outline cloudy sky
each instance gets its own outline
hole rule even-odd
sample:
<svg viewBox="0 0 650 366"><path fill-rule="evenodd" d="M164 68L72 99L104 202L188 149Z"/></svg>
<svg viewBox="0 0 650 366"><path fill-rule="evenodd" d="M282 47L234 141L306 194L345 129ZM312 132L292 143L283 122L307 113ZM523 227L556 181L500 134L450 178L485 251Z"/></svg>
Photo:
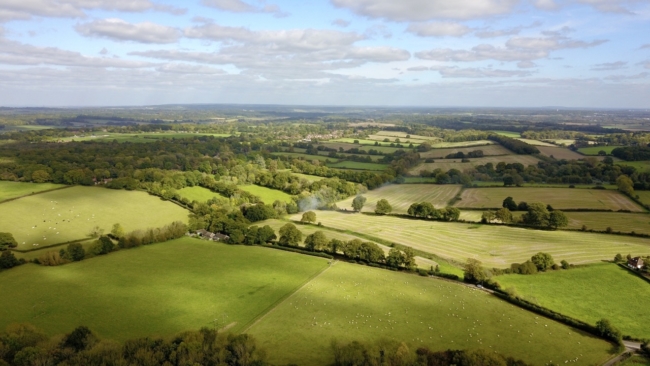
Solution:
<svg viewBox="0 0 650 366"><path fill-rule="evenodd" d="M81 106L186 103L227 103L341 105L469 106L537 107L542 106L629 108L650 108L650 0L206 0L0 0L0 106Z"/></svg>

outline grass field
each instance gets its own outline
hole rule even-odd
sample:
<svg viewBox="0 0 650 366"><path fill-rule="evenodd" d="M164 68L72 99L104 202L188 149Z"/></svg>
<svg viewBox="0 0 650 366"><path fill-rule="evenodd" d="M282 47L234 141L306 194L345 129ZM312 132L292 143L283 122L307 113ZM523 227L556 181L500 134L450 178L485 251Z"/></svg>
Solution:
<svg viewBox="0 0 650 366"><path fill-rule="evenodd" d="M327 165L332 168L349 169L360 170L381 171L386 170L388 166L386 164L370 163L350 161L343 161L336 163Z"/></svg>
<svg viewBox="0 0 650 366"><path fill-rule="evenodd" d="M3 164L9 164L14 162L15 160L12 158L4 157L0 157L0 165Z"/></svg>
<svg viewBox="0 0 650 366"><path fill-rule="evenodd" d="M564 159L569 160L576 160L583 159L586 157L583 155L575 152L566 148L559 147L537 146L537 147L543 155L551 156L558 160Z"/></svg>
<svg viewBox="0 0 650 366"><path fill-rule="evenodd" d="M592 147L589 147L579 148L578 151L583 154L586 155L598 155L599 150L600 151L605 151L608 155L611 154L611 151L616 148L622 146L596 146Z"/></svg>
<svg viewBox="0 0 650 366"><path fill-rule="evenodd" d="M625 165L633 167L638 171L641 172L646 172L650 171L650 161L637 161L629 162L625 161L627 162L621 162L616 164L619 165L623 166Z"/></svg>
<svg viewBox="0 0 650 366"><path fill-rule="evenodd" d="M64 185L61 185L49 183L44 183L40 184L36 183L28 183L5 181L0 181L0 202L10 199L36 193L58 188L64 187Z"/></svg>
<svg viewBox="0 0 650 366"><path fill-rule="evenodd" d="M638 195L641 202L647 205L650 205L650 191L635 191L635 195Z"/></svg>
<svg viewBox="0 0 650 366"><path fill-rule="evenodd" d="M628 271L610 263L602 263L580 268L551 272L534 275L506 275L495 278L504 287L514 287L519 295L533 300L543 306L575 318L594 324L602 318L607 318L626 335L630 335L638 338L650 338L650 330L647 326L648 314L648 304L650 300L650 286L643 280Z"/></svg>
<svg viewBox="0 0 650 366"><path fill-rule="evenodd" d="M556 145L564 146L568 146L574 144L575 144L576 140L568 139L545 139L542 141L552 143Z"/></svg>
<svg viewBox="0 0 650 366"><path fill-rule="evenodd" d="M540 146L554 147L555 145L545 142L537 140L527 139L521 138L517 138L517 140L527 143L527 144L539 147Z"/></svg>
<svg viewBox="0 0 650 366"><path fill-rule="evenodd" d="M464 263L468 257L475 258L483 262L488 267L504 268L515 262L521 263L540 251L552 254L558 262L563 259L575 264L588 263L612 258L618 253L635 253L639 255L650 255L650 239L611 235L568 231L547 231L492 225L449 223L400 218L388 216L373 216L362 214L349 214L326 211L318 211L318 220L325 226L347 230L405 245L419 250ZM292 218L298 221L301 216L297 215Z"/></svg>
<svg viewBox="0 0 650 366"><path fill-rule="evenodd" d="M178 189L178 193L183 197L191 201L205 202L213 198L219 198L223 199L226 198L217 193L210 191L209 189L198 186L193 187L186 187L179 190Z"/></svg>
<svg viewBox="0 0 650 366"><path fill-rule="evenodd" d="M490 131L495 133L497 133L496 134L512 138L521 138L521 134L517 132L508 131L504 131L494 130L495 131Z"/></svg>
<svg viewBox="0 0 650 366"><path fill-rule="evenodd" d="M363 145L364 149L370 147L375 146L376 142L378 144L377 146L391 147L390 143L399 144L394 142L394 139L390 139L393 141L385 142L376 140L356 138L340 138L329 141L335 142L339 142L358 145ZM408 148L410 144L403 141L399 143L405 147L403 148ZM419 143L412 143L414 147L419 146ZM356 144L355 141L359 141Z"/></svg>
<svg viewBox="0 0 650 366"><path fill-rule="evenodd" d="M468 147L481 146L495 144L495 142L488 140L478 140L476 141L451 142L440 142L431 144L431 147L435 149L446 148L455 148Z"/></svg>
<svg viewBox="0 0 650 366"><path fill-rule="evenodd" d="M188 212L175 204L167 202L143 192L105 189L97 187L84 187L78 186L26 197L0 204L0 231L12 233L19 245L17 249L33 249L43 246L86 238L93 227L98 226L107 232L111 230L113 224L120 223L127 232L138 229L163 226L175 221L188 222Z"/></svg>
<svg viewBox="0 0 650 366"><path fill-rule="evenodd" d="M632 232L650 234L650 215L643 213L614 213L592 212L566 212L569 219L569 224L568 228L579 229L584 225L589 229L604 231L610 226L614 232L620 231L626 233Z"/></svg>
<svg viewBox="0 0 650 366"><path fill-rule="evenodd" d="M435 163L425 163L418 166L409 171L410 174L417 175L422 170L428 170L432 171L439 168L446 172L451 169L456 169L460 171L480 165L484 165L488 163L491 163L496 166L499 162L510 163L520 163L526 166L531 165L535 165L540 161L536 158L529 155L505 155L503 156L494 156L478 158L469 158L470 162L462 163L460 159L446 159L436 160Z"/></svg>
<svg viewBox="0 0 650 366"><path fill-rule="evenodd" d="M226 137L232 136L228 134L190 133L169 132L171 133L141 133L137 134L115 133L100 133L96 135L89 135L59 138L52 138L53 141L61 142L82 141L106 141L111 142L116 139L119 142L131 142L140 143L153 142L164 139L178 139L199 137L203 136Z"/></svg>
<svg viewBox="0 0 650 366"><path fill-rule="evenodd" d="M511 155L511 152L500 145L485 145L487 146L464 147L453 148L439 149L434 149L427 152L420 153L421 158L425 159L428 158L437 158L441 159L450 154L461 152L465 154L474 151L479 150L483 151L485 156Z"/></svg>
<svg viewBox="0 0 650 366"><path fill-rule="evenodd" d="M273 156L284 156L290 158L303 159L301 160L312 161L317 160L323 162L329 161L332 162L337 162L338 159L326 156L320 155L313 155L301 153L281 152L272 153Z"/></svg>
<svg viewBox="0 0 650 366"><path fill-rule="evenodd" d="M277 200L283 201L288 203L292 201L291 196L283 191L277 190L255 185L246 185L244 186L238 186L239 189L246 191L261 198L265 204L273 204Z"/></svg>
<svg viewBox="0 0 650 366"><path fill-rule="evenodd" d="M232 331L238 331L267 308L327 266L325 259L257 247L231 246L188 238L118 252L58 267L43 267L35 265L26 265L0 273L0 293L12 295L0 297L0 328L4 329L10 323L29 322L51 334L67 333L80 324L87 326L102 337L121 341L132 338L157 335L170 336L182 331L214 326L213 320L219 319L219 327L233 323Z"/></svg>
<svg viewBox="0 0 650 366"><path fill-rule="evenodd" d="M292 173L292 175L297 177L301 179L304 179L310 182L313 182L321 180L326 178L318 176L312 175L303 174L299 173Z"/></svg>
<svg viewBox="0 0 650 366"><path fill-rule="evenodd" d="M382 135L369 135L368 138L370 140L382 142L386 139L389 139L389 143L392 142L404 144L408 144L412 143L416 144L420 144L426 142L430 142L438 139L432 138L427 138L423 139L414 137L412 136L408 138L404 137L397 137ZM394 140L398 139L401 141L397 142Z"/></svg>
<svg viewBox="0 0 650 366"><path fill-rule="evenodd" d="M334 363L330 343L333 338L344 343L356 340L370 343L385 339L406 343L412 353L422 345L436 350L480 348L501 353L541 365L551 360L558 363L579 357L577 364L586 365L602 363L608 358L609 344L568 327L515 307L475 288L443 281L345 263L339 261L282 303L248 330L268 352L271 362L277 364L323 365ZM280 332L279 329L291 329L291 332Z"/></svg>
<svg viewBox="0 0 650 366"><path fill-rule="evenodd" d="M524 201L529 202L540 202L551 205L554 209L589 209L616 210L623 209L637 212L644 211L641 207L617 191L611 190L552 188L503 187L505 188L476 188L464 190L461 195L462 200L457 202L455 206L461 208L501 208L504 199L510 196L517 202Z"/></svg>
<svg viewBox="0 0 650 366"><path fill-rule="evenodd" d="M625 360L621 363L616 366L650 366L650 359L640 355L632 355L631 357Z"/></svg>
<svg viewBox="0 0 650 366"><path fill-rule="evenodd" d="M363 211L374 212L377 202L381 199L386 199L391 204L394 213L406 213L410 205L417 202L429 202L438 208L447 206L447 202L460 192L461 187L456 185L444 185L422 184L412 185L389 185L363 194L367 199L366 203L363 208ZM354 196L337 203L337 206L342 209L346 208L350 211Z"/></svg>
<svg viewBox="0 0 650 366"><path fill-rule="evenodd" d="M409 134L404 132L394 131L380 131L375 135L381 136L382 139L386 137L390 137L395 138L400 138L401 140L408 139L416 139L430 141L434 141L442 139L438 137ZM407 135L409 136L407 139Z"/></svg>
<svg viewBox="0 0 650 366"><path fill-rule="evenodd" d="M339 150L339 148L343 148L344 150L348 150L353 148L357 148L367 150L373 149L386 154L391 154L400 149L409 150L408 146L404 148L400 148L385 146L367 146L350 143L340 142L324 142L319 145L321 145L329 148L333 148Z"/></svg>

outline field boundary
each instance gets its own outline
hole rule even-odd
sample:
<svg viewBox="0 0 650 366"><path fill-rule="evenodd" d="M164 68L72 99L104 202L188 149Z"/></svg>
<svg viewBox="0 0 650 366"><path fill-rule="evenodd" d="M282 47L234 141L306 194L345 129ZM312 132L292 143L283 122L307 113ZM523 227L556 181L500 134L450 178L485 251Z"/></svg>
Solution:
<svg viewBox="0 0 650 366"><path fill-rule="evenodd" d="M249 329L255 325L280 305L293 296L302 289L314 280L319 277L335 264L336 264L336 261L330 262L330 264L318 272L313 275L305 281L289 292L271 304L260 313L256 316L243 325L243 327L240 333L246 333Z"/></svg>
<svg viewBox="0 0 650 366"><path fill-rule="evenodd" d="M649 278L638 272L633 270L625 265L626 264L618 263L617 264L618 266L627 270L627 271L632 273L644 280L650 284L650 278Z"/></svg>
<svg viewBox="0 0 650 366"><path fill-rule="evenodd" d="M66 189L74 187L74 185L67 185L69 186L65 186L46 190L37 192L33 192L29 194L24 195L17 197L11 198L1 201L0 200L0 204L6 203L26 197L47 193L54 191Z"/></svg>
<svg viewBox="0 0 650 366"><path fill-rule="evenodd" d="M45 249L55 248L61 246L68 245L66 244L80 243L92 240L94 238L86 238L84 239L78 239L70 241L59 243L49 245L25 250L10 248L11 251L24 254L27 253L33 252Z"/></svg>

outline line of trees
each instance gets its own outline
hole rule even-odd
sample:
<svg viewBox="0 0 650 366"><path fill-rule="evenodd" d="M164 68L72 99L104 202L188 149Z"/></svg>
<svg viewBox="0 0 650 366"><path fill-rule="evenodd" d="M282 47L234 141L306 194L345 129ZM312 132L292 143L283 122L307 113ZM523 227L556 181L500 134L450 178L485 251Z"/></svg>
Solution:
<svg viewBox="0 0 650 366"><path fill-rule="evenodd" d="M460 210L455 207L449 207L437 209L429 202L423 202L421 203L413 203L409 208L407 212L409 216L421 218L431 219L445 221L458 221L460 216Z"/></svg>
<svg viewBox="0 0 650 366"><path fill-rule="evenodd" d="M536 147L529 144L520 140L515 139L505 136L492 134L487 138L498 143L517 154L528 155L534 154L538 154L541 152Z"/></svg>

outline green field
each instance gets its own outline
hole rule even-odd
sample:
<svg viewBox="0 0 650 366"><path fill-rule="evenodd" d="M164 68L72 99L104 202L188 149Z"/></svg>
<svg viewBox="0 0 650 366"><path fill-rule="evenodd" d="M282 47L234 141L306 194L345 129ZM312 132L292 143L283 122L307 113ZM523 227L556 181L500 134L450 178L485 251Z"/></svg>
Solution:
<svg viewBox="0 0 650 366"><path fill-rule="evenodd" d="M578 151L583 154L586 155L598 155L599 150L600 151L605 151L608 155L611 154L611 151L616 148L622 146L596 146L592 147L589 147L579 148Z"/></svg>
<svg viewBox="0 0 650 366"><path fill-rule="evenodd" d="M363 145L364 148L374 146L379 146L390 147L390 143L399 144L394 142L394 137L390 142L386 142L368 139L356 138L340 138L329 141L335 142L339 142L358 145ZM403 141L399 143L405 147L403 148L408 148L410 144ZM419 143L412 143L414 147L418 147ZM379 145L374 145L377 143Z"/></svg>
<svg viewBox="0 0 650 366"><path fill-rule="evenodd" d="M613 213L591 212L566 212L569 219L569 224L568 228L579 229L584 225L589 229L604 231L609 227L615 232L619 231L625 233L633 232L646 234L650 234L650 215L643 213Z"/></svg>
<svg viewBox="0 0 650 366"><path fill-rule="evenodd" d="M635 191L634 194L639 196L639 200L643 203L647 205L650 205L650 191Z"/></svg>
<svg viewBox="0 0 650 366"><path fill-rule="evenodd" d="M449 223L401 218L389 216L374 216L362 214L349 214L327 211L318 211L318 219L324 226L347 230L351 233L356 232L407 246L445 258L462 262L471 257L480 260L488 267L508 268L511 263L521 263L540 251L552 254L558 262L563 259L574 264L589 263L612 258L618 253L635 253L639 255L650 255L650 239L613 235L567 231L550 231L519 228L496 225ZM291 218L298 221L301 215L296 215Z"/></svg>
<svg viewBox="0 0 650 366"><path fill-rule="evenodd" d="M445 172L451 169L456 169L460 171L480 165L491 163L495 166L500 162L503 162L507 164L514 163L520 163L525 166L532 165L536 165L539 161L538 159L530 155L505 155L501 156L491 156L479 158L469 158L470 161L464 163L460 161L463 159L447 159L435 160L435 163L424 163L410 170L409 173L413 175L418 175L420 171L425 170L432 171L439 168Z"/></svg>
<svg viewBox="0 0 650 366"><path fill-rule="evenodd" d="M7 200L49 190L64 187L66 187L63 185L48 183L28 183L5 181L0 181L0 202Z"/></svg>
<svg viewBox="0 0 650 366"><path fill-rule="evenodd" d="M576 140L570 139L545 139L542 141L547 142L557 145L564 146L569 146L573 144L575 144Z"/></svg>
<svg viewBox="0 0 650 366"><path fill-rule="evenodd" d="M258 247L231 246L188 238L118 252L58 267L45 267L29 264L0 273L0 293L12 296L0 296L0 328L4 329L10 323L29 322L51 334L66 333L80 325L86 325L102 337L120 341L147 336L171 336L185 330L195 330L205 326L214 326L213 320L217 319L219 328L231 324L231 331L239 331L274 303L293 291L312 276L327 266L325 259Z"/></svg>
<svg viewBox="0 0 650 366"><path fill-rule="evenodd" d="M410 184L408 185L389 185L368 192L362 195L368 199L362 211L374 212L377 202L381 199L385 199L391 204L394 213L406 213L412 203L429 202L438 208L446 207L448 202L461 191L461 186L455 185ZM354 197L351 197L336 204L341 209L345 209L352 210L351 206Z"/></svg>
<svg viewBox="0 0 650 366"><path fill-rule="evenodd" d="M482 291L459 284L341 262L337 262L299 291L287 299L248 330L268 352L270 362L277 364L323 365L334 363L330 343L332 339L347 343L353 341L372 342L387 339L406 343L412 352L423 346L436 350L479 348L497 352L543 366L550 360L558 363L577 358L582 365L600 364L610 357L607 353L611 345L568 327L520 309Z"/></svg>
<svg viewBox="0 0 650 366"><path fill-rule="evenodd" d="M650 366L650 359L640 355L632 355L631 357L625 360L621 363L616 366Z"/></svg>
<svg viewBox="0 0 650 366"><path fill-rule="evenodd" d="M188 222L188 212L179 206L143 192L135 191L111 190L106 188L78 186L25 197L0 204L0 231L12 233L19 245L17 249L26 250L86 238L93 227L98 226L107 232L111 230L113 224L120 223L127 232L138 229L163 226L175 221Z"/></svg>
<svg viewBox="0 0 650 366"><path fill-rule="evenodd" d="M182 197L187 199L191 201L204 202L214 198L226 199L223 196L206 188L198 186L191 187L186 187L178 190L178 194Z"/></svg>
<svg viewBox="0 0 650 366"><path fill-rule="evenodd" d="M169 132L171 133L140 133L136 134L118 133L107 133L99 133L95 135L88 135L59 138L53 138L53 141L61 142L82 141L104 141L111 142L115 140L119 142L133 142L138 143L155 142L164 139L180 139L206 136L223 137L230 137L230 134L191 133Z"/></svg>
<svg viewBox="0 0 650 366"><path fill-rule="evenodd" d="M499 145L484 145L486 146L464 147L451 148L433 149L426 152L420 153L420 157L424 159L429 158L441 159L450 154L454 154L460 152L466 154L473 151L481 150L485 156L511 155L513 153Z"/></svg>
<svg viewBox="0 0 650 366"><path fill-rule="evenodd" d="M647 326L648 314L648 303L650 303L650 287L647 282L626 270L610 263L602 263L585 267L551 272L534 275L506 275L495 278L504 287L514 287L519 295L532 300L541 305L566 315L594 324L602 318L607 318L626 335L630 335L638 338L650 338L650 330Z"/></svg>
<svg viewBox="0 0 650 366"><path fill-rule="evenodd" d="M333 148L339 150L339 148L343 148L344 150L348 150L353 148L357 148L362 149L367 151L373 149L386 154L391 154L398 150L402 149L405 150L409 150L409 147L400 148L385 146L366 146L357 144L342 142L324 142L319 144L326 147Z"/></svg>
<svg viewBox="0 0 650 366"><path fill-rule="evenodd" d="M516 202L525 201L529 203L538 202L549 204L556 209L584 209L617 210L622 209L639 212L644 209L618 191L610 190L554 188L503 187L505 188L475 188L464 190L461 195L462 200L457 202L455 206L461 208L501 208L505 198L511 196Z"/></svg>
<svg viewBox="0 0 650 366"><path fill-rule="evenodd" d="M291 152L278 152L276 153L272 153L273 156L284 156L284 157L300 159L308 161L313 161L315 160L323 162L329 161L332 162L337 162L338 159L326 156L320 155L314 155L301 153Z"/></svg>
<svg viewBox="0 0 650 366"><path fill-rule="evenodd" d="M277 200L283 201L287 203L293 201L290 195L282 191L255 185L245 185L243 186L238 186L239 189L246 191L261 198L262 201L266 204L273 204Z"/></svg>
<svg viewBox="0 0 650 366"><path fill-rule="evenodd" d="M386 170L388 166L384 164L372 163L359 162L351 161L343 161L336 163L327 165L332 168L347 169L361 170L380 171Z"/></svg>
<svg viewBox="0 0 650 366"><path fill-rule="evenodd" d="M389 143L392 142L404 144L411 144L409 143L420 144L425 142L429 142L437 140L436 138L416 138L412 136L408 138L404 137L397 137L382 135L369 135L368 138L370 140L382 142L386 139L389 139ZM399 139L399 142L394 140Z"/></svg>
<svg viewBox="0 0 650 366"><path fill-rule="evenodd" d="M496 133L496 134L512 138L521 138L521 133L517 132L507 131L494 130L490 132L492 132Z"/></svg>
<svg viewBox="0 0 650 366"><path fill-rule="evenodd" d="M527 144L539 147L540 146L554 147L555 145L545 142L537 140L527 139L521 138L517 138L517 140L527 143Z"/></svg>
<svg viewBox="0 0 650 366"><path fill-rule="evenodd" d="M637 171L642 172L646 172L650 171L650 161L634 161L629 162L625 161L626 162L621 162L617 163L617 165L624 166L629 166L634 167Z"/></svg>
<svg viewBox="0 0 650 366"><path fill-rule="evenodd" d="M488 140L477 140L475 141L449 142L440 142L431 144L431 147L435 149L448 148L454 148L471 147L488 145L495 144L495 142Z"/></svg>
<svg viewBox="0 0 650 366"><path fill-rule="evenodd" d="M310 175L298 173L292 173L292 175L298 177L298 178L307 180L309 182L313 182L311 183L327 178L318 176L312 175Z"/></svg>
<svg viewBox="0 0 650 366"><path fill-rule="evenodd" d="M551 157L551 156L558 160L566 159L567 160L576 160L583 159L586 157L583 155L573 151L566 148L560 147L536 146L544 156L545 155Z"/></svg>

